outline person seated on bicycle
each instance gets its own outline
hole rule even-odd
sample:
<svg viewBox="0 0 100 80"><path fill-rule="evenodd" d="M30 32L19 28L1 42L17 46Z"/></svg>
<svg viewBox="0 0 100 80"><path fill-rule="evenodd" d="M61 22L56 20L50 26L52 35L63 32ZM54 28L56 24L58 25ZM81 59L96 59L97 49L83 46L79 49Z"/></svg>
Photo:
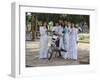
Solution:
<svg viewBox="0 0 100 80"><path fill-rule="evenodd" d="M58 36L58 39L56 43L56 46L59 47L59 23L57 22L56 21L52 29L53 36L54 35Z"/></svg>
<svg viewBox="0 0 100 80"><path fill-rule="evenodd" d="M55 22L55 25L52 29L53 35L57 35L58 37L58 41L56 43L57 47L59 47L59 50L60 48L63 52L64 48L63 40L63 36L64 32L63 34L63 29L64 25L62 20L61 22L59 19L59 22Z"/></svg>

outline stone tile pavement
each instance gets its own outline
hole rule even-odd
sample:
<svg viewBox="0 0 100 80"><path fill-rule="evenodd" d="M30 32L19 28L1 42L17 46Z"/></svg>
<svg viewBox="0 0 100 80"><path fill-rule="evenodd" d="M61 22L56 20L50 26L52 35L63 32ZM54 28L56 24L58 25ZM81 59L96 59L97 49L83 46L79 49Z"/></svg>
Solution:
<svg viewBox="0 0 100 80"><path fill-rule="evenodd" d="M89 64L89 44L87 43L78 43L78 60L76 61L66 59L68 60L66 60L60 57L55 57L50 60L51 61L47 60L40 60L39 57L39 40L37 41L26 41L26 67L30 67L45 66L54 66L69 65L78 65L83 64L81 65L85 64Z"/></svg>

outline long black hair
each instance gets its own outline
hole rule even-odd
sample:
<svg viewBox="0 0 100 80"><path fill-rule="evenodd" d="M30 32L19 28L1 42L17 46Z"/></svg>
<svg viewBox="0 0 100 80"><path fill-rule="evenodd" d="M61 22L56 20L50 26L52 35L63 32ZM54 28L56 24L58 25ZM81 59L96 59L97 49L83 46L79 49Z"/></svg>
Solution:
<svg viewBox="0 0 100 80"><path fill-rule="evenodd" d="M64 28L65 27L64 22L65 21L61 20L63 22L59 22L59 25Z"/></svg>
<svg viewBox="0 0 100 80"><path fill-rule="evenodd" d="M46 24L47 22L46 28L48 31L48 25L47 21L43 21L42 24L43 27L45 22Z"/></svg>
<svg viewBox="0 0 100 80"><path fill-rule="evenodd" d="M56 26L56 23L59 24L58 20L57 22L56 20L53 25L54 26Z"/></svg>
<svg viewBox="0 0 100 80"><path fill-rule="evenodd" d="M77 28L75 24L76 23L71 22L71 28L73 28L72 24L73 25L74 23L74 28Z"/></svg>

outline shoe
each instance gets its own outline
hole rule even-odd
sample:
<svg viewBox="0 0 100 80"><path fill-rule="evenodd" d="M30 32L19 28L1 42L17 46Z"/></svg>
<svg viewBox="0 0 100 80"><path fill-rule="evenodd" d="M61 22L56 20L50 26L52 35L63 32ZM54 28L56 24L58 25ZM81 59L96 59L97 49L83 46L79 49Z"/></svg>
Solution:
<svg viewBox="0 0 100 80"><path fill-rule="evenodd" d="M68 51L64 49L60 49L62 50L61 51L66 52Z"/></svg>

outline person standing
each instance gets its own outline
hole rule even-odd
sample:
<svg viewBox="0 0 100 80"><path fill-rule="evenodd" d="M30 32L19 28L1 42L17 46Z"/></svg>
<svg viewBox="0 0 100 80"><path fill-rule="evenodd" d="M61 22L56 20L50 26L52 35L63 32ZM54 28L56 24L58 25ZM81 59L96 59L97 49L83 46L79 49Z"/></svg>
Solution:
<svg viewBox="0 0 100 80"><path fill-rule="evenodd" d="M71 57L73 60L77 60L77 36L78 30L79 29L75 28L75 26L73 22L71 27L71 31L70 42L71 40L70 45L70 51Z"/></svg>
<svg viewBox="0 0 100 80"><path fill-rule="evenodd" d="M65 50L67 51L63 53L64 60L65 59L69 58L68 57L69 45L69 29L67 25L67 21L64 21L64 24L63 35L64 33L63 38L64 50Z"/></svg>
<svg viewBox="0 0 100 80"><path fill-rule="evenodd" d="M42 27L41 25L40 28L40 54L39 58L42 59L46 59L47 58L48 46L48 42L47 29L47 22L44 22Z"/></svg>
<svg viewBox="0 0 100 80"><path fill-rule="evenodd" d="M71 23L72 22L68 21L67 29L68 29L67 42L67 57L68 59L72 59L72 53L71 55L72 46L71 45L72 41L72 37L70 36L72 36L71 32L72 34Z"/></svg>

